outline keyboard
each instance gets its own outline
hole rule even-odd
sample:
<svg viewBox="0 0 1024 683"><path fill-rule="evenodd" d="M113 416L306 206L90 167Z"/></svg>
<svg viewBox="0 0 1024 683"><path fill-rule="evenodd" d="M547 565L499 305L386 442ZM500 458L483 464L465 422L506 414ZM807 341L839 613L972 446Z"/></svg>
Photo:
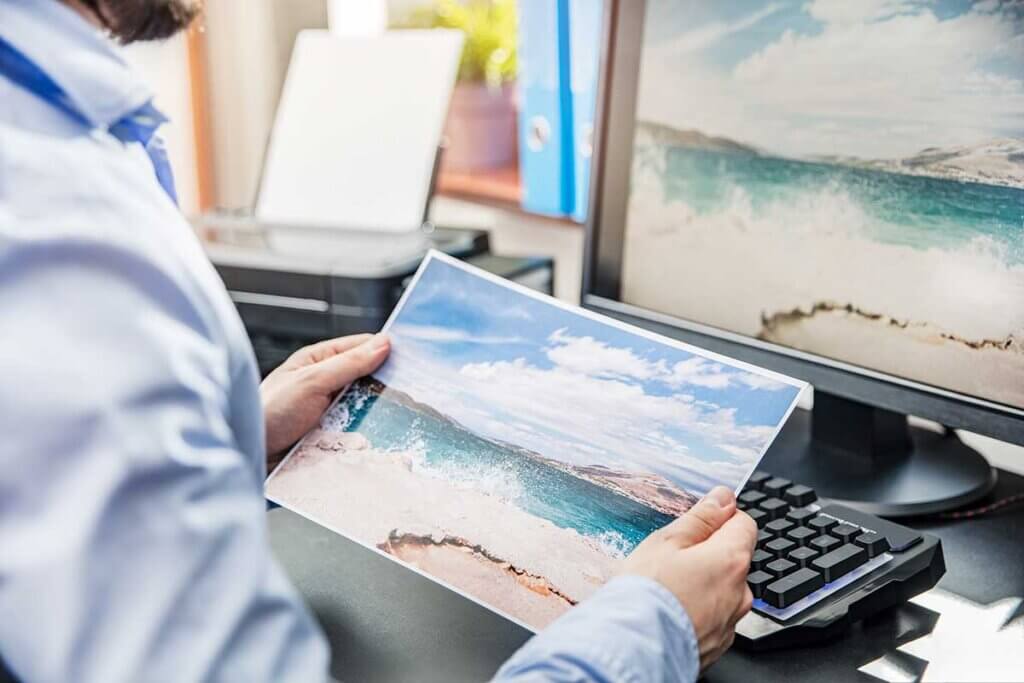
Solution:
<svg viewBox="0 0 1024 683"><path fill-rule="evenodd" d="M854 623L932 588L946 571L941 546L937 538L881 518L820 499L812 488L757 470L738 497L738 506L754 519L760 531L747 580L754 597L753 609L737 625L737 644L747 650L762 650L808 644L836 637Z"/></svg>

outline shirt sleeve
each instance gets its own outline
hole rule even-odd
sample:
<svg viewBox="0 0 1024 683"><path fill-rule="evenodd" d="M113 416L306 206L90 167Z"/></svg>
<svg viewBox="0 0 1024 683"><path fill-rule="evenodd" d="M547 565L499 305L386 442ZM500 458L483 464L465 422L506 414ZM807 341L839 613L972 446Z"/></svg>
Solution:
<svg viewBox="0 0 1024 683"><path fill-rule="evenodd" d="M563 682L624 683L642 683L668 681L695 681L699 671L699 651L692 623L679 601L665 588L651 579L635 576L622 576L609 582L591 598L574 608L524 645L496 674L495 681L502 683L559 683Z"/></svg>
<svg viewBox="0 0 1024 683"><path fill-rule="evenodd" d="M267 542L260 470L238 445L230 423L231 365L215 324L186 286L135 252L90 240L12 238L0 230L0 419L0 620L0 657L17 679L30 681L324 681L328 651L318 627L272 559Z"/></svg>

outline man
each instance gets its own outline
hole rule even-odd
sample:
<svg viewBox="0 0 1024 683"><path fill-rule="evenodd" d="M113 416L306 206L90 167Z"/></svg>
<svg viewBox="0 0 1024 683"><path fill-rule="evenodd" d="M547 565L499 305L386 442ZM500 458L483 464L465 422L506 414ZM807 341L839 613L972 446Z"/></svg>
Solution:
<svg viewBox="0 0 1024 683"><path fill-rule="evenodd" d="M269 554L262 489L267 458L277 456L314 424L338 389L382 364L390 350L387 337L361 334L304 348L260 384L251 348L231 302L175 204L173 180L155 130L163 120L149 94L111 42L164 38L188 24L199 9L191 0L0 0L0 390L0 660L22 681L324 681L329 654L318 626ZM623 565L622 575L525 646L497 675L504 680L691 680L731 644L734 623L751 606L745 576L756 534L750 518L737 511L731 492L719 488L681 519L652 535ZM373 586L339 586L339 590L372 590Z"/></svg>

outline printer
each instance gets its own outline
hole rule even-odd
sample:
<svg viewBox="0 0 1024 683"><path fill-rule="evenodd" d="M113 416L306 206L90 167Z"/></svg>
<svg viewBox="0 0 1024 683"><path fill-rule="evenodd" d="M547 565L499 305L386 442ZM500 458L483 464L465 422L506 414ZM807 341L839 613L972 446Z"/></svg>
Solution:
<svg viewBox="0 0 1024 683"><path fill-rule="evenodd" d="M326 338L379 330L386 321L427 250L434 248L488 271L546 294L553 294L553 263L550 258L497 256L491 252L488 233L478 229L432 228L421 244L404 250L395 245L375 249L354 243L351 250L340 249L347 241L335 235L326 235L328 242L335 242L334 249L301 251L275 248L266 233L275 229L243 213L213 212L196 221L207 254L220 275L243 320L253 344L262 375L267 374L298 348Z"/></svg>
<svg viewBox="0 0 1024 683"><path fill-rule="evenodd" d="M442 146L441 138L462 45L461 31L395 31L380 36L351 38L314 30L301 32L296 41L268 145L257 198L253 210L209 212L193 221L208 255L225 284L251 337L262 374L268 373L297 348L330 337L380 330L428 249L436 249L548 294L552 293L553 269L551 258L505 258L492 254L485 230L436 227L427 218ZM374 63L373 79L369 79L361 64Z"/></svg>

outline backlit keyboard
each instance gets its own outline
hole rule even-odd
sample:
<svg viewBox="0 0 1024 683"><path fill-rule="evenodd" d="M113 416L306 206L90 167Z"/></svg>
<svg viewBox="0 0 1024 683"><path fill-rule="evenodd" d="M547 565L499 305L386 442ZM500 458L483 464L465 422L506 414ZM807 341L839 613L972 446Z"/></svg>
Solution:
<svg viewBox="0 0 1024 683"><path fill-rule="evenodd" d="M820 500L812 488L760 471L753 473L738 500L739 507L750 515L759 526L758 539L747 580L755 599L752 612L737 624L737 643L752 649L780 647L828 638L841 632L851 623L933 587L945 570L939 540L904 526L836 504Z"/></svg>

